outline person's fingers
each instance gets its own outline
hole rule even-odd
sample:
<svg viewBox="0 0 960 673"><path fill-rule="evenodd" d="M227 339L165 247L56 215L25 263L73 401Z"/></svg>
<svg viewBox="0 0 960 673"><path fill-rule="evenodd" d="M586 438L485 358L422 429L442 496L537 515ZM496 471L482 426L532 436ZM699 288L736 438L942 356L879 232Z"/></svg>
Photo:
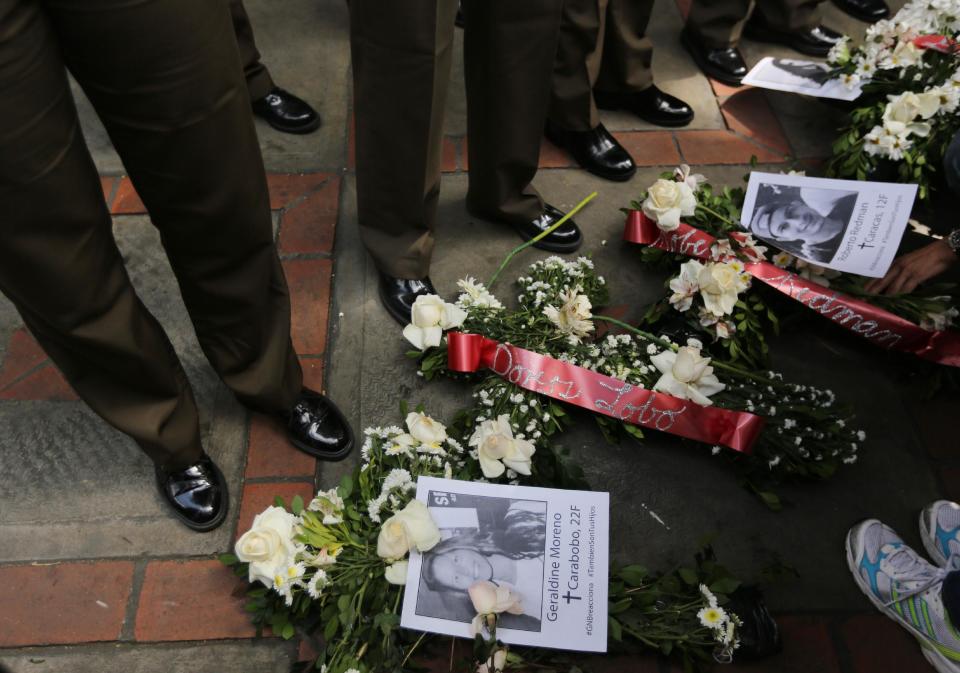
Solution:
<svg viewBox="0 0 960 673"><path fill-rule="evenodd" d="M867 291L877 294L881 294L895 279L900 272L901 268L898 262L895 262L889 269L884 277L871 281L866 287Z"/></svg>
<svg viewBox="0 0 960 673"><path fill-rule="evenodd" d="M903 269L898 275L896 280L889 287L885 293L889 295L898 295L903 293L906 286L916 275L908 269Z"/></svg>

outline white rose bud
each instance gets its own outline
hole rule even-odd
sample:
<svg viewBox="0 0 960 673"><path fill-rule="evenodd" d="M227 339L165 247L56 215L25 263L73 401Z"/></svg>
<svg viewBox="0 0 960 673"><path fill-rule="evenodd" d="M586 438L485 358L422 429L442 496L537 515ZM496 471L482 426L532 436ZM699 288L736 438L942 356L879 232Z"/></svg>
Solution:
<svg viewBox="0 0 960 673"><path fill-rule="evenodd" d="M499 585L487 580L478 580L468 587L468 593L475 610L481 615L496 614L507 612L513 614L523 614L521 599L509 584L503 583Z"/></svg>
<svg viewBox="0 0 960 673"><path fill-rule="evenodd" d="M396 585L405 585L407 576L408 564L408 560L401 560L387 566L385 570L385 579L390 583Z"/></svg>
<svg viewBox="0 0 960 673"><path fill-rule="evenodd" d="M410 412L406 418L406 424L410 433L415 439L424 444L438 444L446 440L447 434L445 426L421 412Z"/></svg>
<svg viewBox="0 0 960 673"><path fill-rule="evenodd" d="M400 559L409 551L414 548L422 552L430 549L441 540L440 533L425 504L418 500L411 500L404 509L387 519L381 527L377 543L377 554L384 559Z"/></svg>
<svg viewBox="0 0 960 673"><path fill-rule="evenodd" d="M678 228L681 216L691 216L695 213L696 203L696 198L693 191L688 184L659 178L650 188L642 205L642 210L646 216L656 221L660 229L667 231L672 231Z"/></svg>
<svg viewBox="0 0 960 673"><path fill-rule="evenodd" d="M445 303L438 295L422 295L417 297L411 311L411 323L404 328L403 335L408 341L421 350L430 347L439 346L442 338L443 330L461 325L466 317L466 313L456 305Z"/></svg>

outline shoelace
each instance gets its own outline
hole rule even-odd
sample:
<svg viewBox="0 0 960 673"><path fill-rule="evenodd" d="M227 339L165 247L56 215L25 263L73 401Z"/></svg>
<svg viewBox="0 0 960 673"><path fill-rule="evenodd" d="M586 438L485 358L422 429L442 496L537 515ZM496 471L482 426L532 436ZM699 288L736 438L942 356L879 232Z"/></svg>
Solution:
<svg viewBox="0 0 960 673"><path fill-rule="evenodd" d="M951 555L945 567L941 568L927 563L907 546L891 547L885 545L884 549L892 551L886 562L895 568L896 573L895 577L898 583L904 585L908 583L919 582L919 586L899 595L896 599L883 603L886 608L925 592L936 585L941 584L949 573L960 569L960 555Z"/></svg>

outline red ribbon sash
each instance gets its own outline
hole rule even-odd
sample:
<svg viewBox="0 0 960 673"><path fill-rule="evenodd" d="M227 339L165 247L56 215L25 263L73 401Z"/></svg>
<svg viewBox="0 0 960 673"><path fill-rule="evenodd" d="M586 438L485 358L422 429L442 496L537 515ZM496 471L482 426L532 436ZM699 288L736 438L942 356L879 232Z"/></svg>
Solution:
<svg viewBox="0 0 960 673"><path fill-rule="evenodd" d="M767 262L763 261L744 264L749 274L847 329L884 348L906 352L945 365L960 367L960 332L950 330L928 331L909 321L861 300L838 293ZM639 210L628 213L624 237L629 242L654 246L671 252L709 260L711 247L717 240L701 230L683 223L675 231L665 232Z"/></svg>
<svg viewBox="0 0 960 673"><path fill-rule="evenodd" d="M913 40L914 45L922 49L932 49L947 54L951 54L958 51L958 43L948 36L932 34L920 36Z"/></svg>
<svg viewBox="0 0 960 673"><path fill-rule="evenodd" d="M450 332L448 336L448 368L454 371L473 372L486 368L519 387L626 422L711 444L720 444L749 455L764 423L764 418L748 413L701 405L669 395L637 387L620 380L543 355L489 339L481 335Z"/></svg>

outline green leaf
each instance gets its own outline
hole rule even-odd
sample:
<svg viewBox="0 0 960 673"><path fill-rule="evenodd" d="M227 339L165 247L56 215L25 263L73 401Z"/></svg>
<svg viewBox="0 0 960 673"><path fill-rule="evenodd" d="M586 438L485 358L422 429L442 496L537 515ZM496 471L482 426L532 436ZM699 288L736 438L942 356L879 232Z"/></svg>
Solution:
<svg viewBox="0 0 960 673"><path fill-rule="evenodd" d="M335 615L327 621L324 628L324 639L329 642L333 639L340 625L338 616Z"/></svg>
<svg viewBox="0 0 960 673"><path fill-rule="evenodd" d="M349 474L343 476L338 488L338 495L345 500L349 498L353 490L353 480Z"/></svg>
<svg viewBox="0 0 960 673"><path fill-rule="evenodd" d="M289 640L294 636L295 632L294 626L290 623L288 623L283 626L280 636L285 640Z"/></svg>
<svg viewBox="0 0 960 673"><path fill-rule="evenodd" d="M291 505L291 510L293 514L299 516L303 512L304 506L303 498L298 494L294 496Z"/></svg>
<svg viewBox="0 0 960 673"><path fill-rule="evenodd" d="M725 594L732 594L741 584L741 582L731 577L724 577L713 582L710 586L710 590L716 593Z"/></svg>
<svg viewBox="0 0 960 673"><path fill-rule="evenodd" d="M634 564L623 568L619 573L625 583L632 587L640 586L648 574L648 570L643 566Z"/></svg>
<svg viewBox="0 0 960 673"><path fill-rule="evenodd" d="M687 584L692 586L699 584L699 579L697 574L694 570L687 568L679 568L677 573L682 580Z"/></svg>
<svg viewBox="0 0 960 673"><path fill-rule="evenodd" d="M223 564L227 566L232 566L238 564L239 560L234 554L225 553L218 556L219 561Z"/></svg>
<svg viewBox="0 0 960 673"><path fill-rule="evenodd" d="M612 617L608 619L609 632L609 636L615 641L620 642L622 639L622 629L619 621Z"/></svg>
<svg viewBox="0 0 960 673"><path fill-rule="evenodd" d="M286 509L286 505L284 499L280 496L275 496L273 501L275 506L285 509Z"/></svg>

